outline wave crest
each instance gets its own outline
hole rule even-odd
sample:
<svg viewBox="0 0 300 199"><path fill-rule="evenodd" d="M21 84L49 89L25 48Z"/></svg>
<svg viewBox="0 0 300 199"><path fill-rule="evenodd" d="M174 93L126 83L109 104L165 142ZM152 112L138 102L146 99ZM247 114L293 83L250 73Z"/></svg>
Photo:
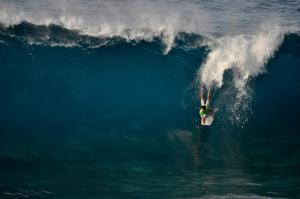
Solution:
<svg viewBox="0 0 300 199"><path fill-rule="evenodd" d="M172 2L159 1L155 2L134 1L130 2L114 1L108 2L104 1L100 2L80 2L68 3L58 2L53 3L46 1L42 1L39 3L35 3L29 7L21 3L17 4L11 3L0 3L0 22L5 26L15 25L25 21L37 25L46 25L54 24L71 30L75 30L82 34L96 37L107 38L119 37L131 41L133 40L138 41L142 40L151 41L156 38L160 38L164 45L164 53L168 53L174 44L176 36L179 32L192 33L200 34L211 29L209 19L199 5L194 3ZM44 9L47 5L48 9ZM80 9L78 6L80 3Z"/></svg>

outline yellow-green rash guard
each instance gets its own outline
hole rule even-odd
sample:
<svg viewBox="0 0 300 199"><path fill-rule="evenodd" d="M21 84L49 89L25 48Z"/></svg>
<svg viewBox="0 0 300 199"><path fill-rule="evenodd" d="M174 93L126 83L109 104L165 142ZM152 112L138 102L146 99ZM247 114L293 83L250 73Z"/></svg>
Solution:
<svg viewBox="0 0 300 199"><path fill-rule="evenodd" d="M200 109L199 112L199 114L201 118L205 116L205 110Z"/></svg>
<svg viewBox="0 0 300 199"><path fill-rule="evenodd" d="M205 115L211 111L209 107L206 106L203 111L202 109L201 111L201 109L200 107L199 114L201 118L205 116L207 116Z"/></svg>

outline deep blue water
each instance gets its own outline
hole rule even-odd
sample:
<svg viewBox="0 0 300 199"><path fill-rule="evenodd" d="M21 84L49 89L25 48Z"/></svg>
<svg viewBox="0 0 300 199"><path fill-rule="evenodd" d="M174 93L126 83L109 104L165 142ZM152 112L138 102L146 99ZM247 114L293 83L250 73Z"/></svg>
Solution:
<svg viewBox="0 0 300 199"><path fill-rule="evenodd" d="M234 101L235 95L226 95L232 84L231 70L226 72L223 87L214 92L213 103L220 104L213 126L207 128L199 126L198 110L199 106L198 91L195 82L197 71L209 52L205 46L191 49L175 47L165 56L161 51L163 45L160 41L146 42L127 42L117 37L106 40L77 34L56 26L46 27L24 23L8 28L1 28L0 37L0 198L204 198L254 198L266 196L273 198L300 198L300 174L300 80L300 36L295 33L286 34L279 48L265 66L267 72L250 80L247 84L252 91L252 99L247 109L240 112L246 119L243 124L231 123L229 119L231 113L225 108ZM76 41L77 46L51 46L51 42L71 42ZM43 33L51 31L51 36L48 42L37 44ZM185 40L179 42L190 42L202 36L184 34ZM109 44L100 46L104 41ZM30 43L30 38L36 42Z"/></svg>

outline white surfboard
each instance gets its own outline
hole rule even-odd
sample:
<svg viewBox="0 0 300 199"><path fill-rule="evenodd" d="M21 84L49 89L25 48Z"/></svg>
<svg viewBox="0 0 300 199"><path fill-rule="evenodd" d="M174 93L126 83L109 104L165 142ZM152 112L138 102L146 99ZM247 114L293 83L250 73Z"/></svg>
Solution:
<svg viewBox="0 0 300 199"><path fill-rule="evenodd" d="M211 115L207 115L205 119L205 123L203 124L202 122L202 125L206 126L210 126L213 122L214 118L214 116L212 113Z"/></svg>
<svg viewBox="0 0 300 199"><path fill-rule="evenodd" d="M206 123L202 123L202 120L201 123L203 126L208 126L212 125L214 119L214 115L216 111L217 110L212 110L214 111L206 115L205 122Z"/></svg>

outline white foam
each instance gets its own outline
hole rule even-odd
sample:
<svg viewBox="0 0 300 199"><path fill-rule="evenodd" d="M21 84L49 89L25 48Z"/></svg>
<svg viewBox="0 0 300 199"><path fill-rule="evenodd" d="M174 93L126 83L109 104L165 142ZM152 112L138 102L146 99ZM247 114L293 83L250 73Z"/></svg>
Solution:
<svg viewBox="0 0 300 199"><path fill-rule="evenodd" d="M273 54L281 43L283 39L283 33L278 25L273 24L272 27L268 26L264 26L263 30L259 33L252 35L243 34L234 36L228 36L212 39L208 44L211 51L208 55L207 59L199 71L200 80L210 88L214 83L219 87L221 87L223 83L223 75L226 70L231 69L235 71L235 75L234 79L236 88L242 91L249 77L253 77L263 72L264 72L264 66L267 61Z"/></svg>
<svg viewBox="0 0 300 199"><path fill-rule="evenodd" d="M160 38L164 45L164 52L166 53L172 48L176 36L179 32L194 33L200 33L211 30L209 19L204 11L196 3L190 3L163 1L140 1L136 0L132 1L102 1L98 2L90 1L84 2L80 0L74 1L51 1L44 0L28 4L20 2L16 3L8 1L0 2L0 22L6 26L18 24L22 21L26 21L34 24L41 25L57 24L69 29L78 30L79 33L98 37L121 37L128 40L145 40L150 41L156 38Z"/></svg>

